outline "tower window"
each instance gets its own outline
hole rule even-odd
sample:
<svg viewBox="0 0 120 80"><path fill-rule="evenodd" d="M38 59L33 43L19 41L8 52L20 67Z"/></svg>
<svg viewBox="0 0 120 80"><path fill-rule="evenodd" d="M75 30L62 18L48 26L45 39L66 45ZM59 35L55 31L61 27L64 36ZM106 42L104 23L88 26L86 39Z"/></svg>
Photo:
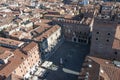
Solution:
<svg viewBox="0 0 120 80"><path fill-rule="evenodd" d="M109 42L108 38L106 41Z"/></svg>
<svg viewBox="0 0 120 80"><path fill-rule="evenodd" d="M107 34L110 35L110 33Z"/></svg>
<svg viewBox="0 0 120 80"><path fill-rule="evenodd" d="M95 33L98 34L99 34L99 32Z"/></svg>
<svg viewBox="0 0 120 80"><path fill-rule="evenodd" d="M95 39L98 40L98 38Z"/></svg>

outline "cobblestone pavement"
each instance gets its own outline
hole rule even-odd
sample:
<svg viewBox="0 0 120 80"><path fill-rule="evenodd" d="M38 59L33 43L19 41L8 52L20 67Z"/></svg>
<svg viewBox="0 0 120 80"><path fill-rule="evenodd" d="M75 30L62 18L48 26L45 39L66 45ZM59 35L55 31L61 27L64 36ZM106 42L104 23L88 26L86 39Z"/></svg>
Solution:
<svg viewBox="0 0 120 80"><path fill-rule="evenodd" d="M49 68L48 73L45 80L77 80L77 76L72 74L66 73L61 69L66 68L70 70L79 72L82 64L84 60L84 57L87 56L85 55L89 53L89 46L87 45L78 44L70 42L65 41L55 53L48 61L52 61L55 66L57 66L57 69L55 70L50 70ZM60 58L62 58L63 64L62 66L60 63Z"/></svg>

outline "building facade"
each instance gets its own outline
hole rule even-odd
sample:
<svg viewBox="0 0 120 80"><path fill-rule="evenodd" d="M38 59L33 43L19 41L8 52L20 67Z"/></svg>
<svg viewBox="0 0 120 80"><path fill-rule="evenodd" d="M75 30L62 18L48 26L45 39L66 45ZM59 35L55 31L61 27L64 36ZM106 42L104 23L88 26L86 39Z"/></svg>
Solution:
<svg viewBox="0 0 120 80"><path fill-rule="evenodd" d="M26 46L20 49L15 49L17 50L13 51L13 56L11 57L9 57L9 59L7 63L6 64L2 64L2 66L0 66L1 67L3 68L1 69L0 72L1 77L0 75L1 80L16 80L29 78L32 72L33 73L35 70L36 66L38 66L38 64L41 64L41 58L39 50L37 43L33 42L30 43ZM16 78L12 77L14 76L18 76ZM0 56L2 56L1 54Z"/></svg>
<svg viewBox="0 0 120 80"><path fill-rule="evenodd" d="M35 38L33 39L38 42L40 51L42 52L42 56L45 58L49 57L50 54L51 56L52 51L55 49L56 45L60 42L61 36L61 27L57 25L52 26L49 30L48 30L42 34Z"/></svg>
<svg viewBox="0 0 120 80"><path fill-rule="evenodd" d="M113 9L112 4L107 5L109 4L105 5L102 6L104 7L102 7L99 14L95 17L95 21L94 21L92 34L91 45L90 54L97 57L105 58L113 60L120 60L119 58L120 56L120 35L119 37L120 33L120 26L118 16L117 16L115 11L113 10L114 8Z"/></svg>

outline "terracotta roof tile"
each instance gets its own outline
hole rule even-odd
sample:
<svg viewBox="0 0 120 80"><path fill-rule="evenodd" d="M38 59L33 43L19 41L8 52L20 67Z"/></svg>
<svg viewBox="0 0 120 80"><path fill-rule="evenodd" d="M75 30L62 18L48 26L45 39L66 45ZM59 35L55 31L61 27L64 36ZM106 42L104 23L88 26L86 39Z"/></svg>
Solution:
<svg viewBox="0 0 120 80"><path fill-rule="evenodd" d="M108 76L110 79L111 80L120 80L120 75L119 77L120 73L120 68L116 67L113 63L112 61L99 58L93 57L88 57L93 60L100 65L100 66Z"/></svg>
<svg viewBox="0 0 120 80"><path fill-rule="evenodd" d="M3 76L8 77L20 64L25 60L23 58L27 57L26 56L26 55L22 53L18 50L18 49L14 51L14 57L12 57L9 61L9 62L4 68L0 70L0 75Z"/></svg>

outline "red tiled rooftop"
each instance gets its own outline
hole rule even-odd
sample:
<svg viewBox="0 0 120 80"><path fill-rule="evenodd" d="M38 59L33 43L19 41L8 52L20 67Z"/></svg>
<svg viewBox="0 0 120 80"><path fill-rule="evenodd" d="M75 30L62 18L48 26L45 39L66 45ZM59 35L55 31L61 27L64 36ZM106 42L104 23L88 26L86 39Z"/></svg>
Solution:
<svg viewBox="0 0 120 80"><path fill-rule="evenodd" d="M54 32L60 28L60 26L56 25L52 27L48 30L36 38L34 38L36 39L34 40L41 41L45 38L47 38Z"/></svg>
<svg viewBox="0 0 120 80"><path fill-rule="evenodd" d="M17 49L17 50L14 51L14 57L11 58L6 66L0 70L0 75L3 76L7 77L20 65L24 60L24 59L26 56Z"/></svg>
<svg viewBox="0 0 120 80"><path fill-rule="evenodd" d="M34 42L29 43L27 46L26 45L23 49L23 51L28 52L32 49L38 44Z"/></svg>
<svg viewBox="0 0 120 80"><path fill-rule="evenodd" d="M97 63L98 63L105 73L106 74L107 74L110 79L111 80L120 80L120 75L119 77L120 73L120 68L115 66L112 61L99 58L93 57L88 57L91 59ZM103 72L103 74L104 74L104 73Z"/></svg>
<svg viewBox="0 0 120 80"><path fill-rule="evenodd" d="M0 47L0 59L4 59L11 55L12 53L11 49L3 47Z"/></svg>
<svg viewBox="0 0 120 80"><path fill-rule="evenodd" d="M10 45L19 46L25 42L13 40L12 39L4 38L0 37L0 44L5 44Z"/></svg>

